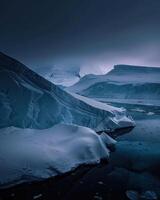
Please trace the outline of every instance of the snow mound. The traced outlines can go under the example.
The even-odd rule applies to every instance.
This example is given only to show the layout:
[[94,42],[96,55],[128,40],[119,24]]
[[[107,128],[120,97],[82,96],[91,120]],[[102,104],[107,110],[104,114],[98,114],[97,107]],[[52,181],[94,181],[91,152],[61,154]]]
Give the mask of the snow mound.
[[34,72],[29,69],[25,66],[17,61],[3,54],[0,54],[0,112],[4,114],[0,116],[0,128],[12,126],[23,128],[45,129],[53,126],[56,124],[61,123],[76,124],[81,126],[85,126],[93,129],[96,131],[115,130],[116,129],[134,126],[134,122],[131,118],[126,116],[126,111],[123,109],[114,107],[104,104],[100,104],[92,101],[92,100],[71,94],[68,93],[52,83],[48,81]]
[[69,125],[59,124],[51,128],[43,130],[28,129],[24,129],[12,127],[4,128],[0,130],[0,187],[6,187],[20,183],[34,181],[48,178],[52,176],[56,176],[69,171],[73,169],[81,164],[94,164],[99,163],[101,159],[108,159],[109,153],[105,143],[109,144],[108,143],[108,139],[104,134],[102,138],[91,129],[74,125]]

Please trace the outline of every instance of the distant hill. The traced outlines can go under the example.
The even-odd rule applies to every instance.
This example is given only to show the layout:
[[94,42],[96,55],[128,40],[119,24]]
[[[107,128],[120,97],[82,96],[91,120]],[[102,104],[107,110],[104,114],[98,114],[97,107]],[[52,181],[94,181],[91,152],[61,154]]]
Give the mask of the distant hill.
[[110,99],[111,101],[114,99],[119,99],[119,101],[128,99],[136,101],[143,100],[145,101],[156,100],[158,101],[160,98],[160,68],[156,67],[135,66],[129,65],[115,65],[113,70],[112,70],[108,73],[104,75],[86,75],[85,77],[81,78],[79,82],[72,86],[66,89],[69,91],[71,91],[85,96],[94,98],[99,99],[103,98],[104,99]]

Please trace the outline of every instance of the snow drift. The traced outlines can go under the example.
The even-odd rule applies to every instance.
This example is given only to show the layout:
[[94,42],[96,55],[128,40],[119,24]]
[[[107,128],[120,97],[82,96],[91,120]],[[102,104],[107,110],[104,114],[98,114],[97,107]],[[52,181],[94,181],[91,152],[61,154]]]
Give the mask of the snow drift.
[[74,96],[68,93],[61,89],[57,86],[50,82],[46,80],[17,61],[3,54],[0,54],[0,112],[4,114],[0,114],[0,128],[12,126],[23,128],[29,128],[42,129],[49,128],[56,124],[60,123],[75,124],[82,126],[90,127],[96,131],[113,130],[121,128],[130,127],[134,126],[134,122],[130,117],[126,117],[126,111],[121,108],[117,108],[107,105],[100,103],[95,105],[91,100],[87,99],[83,99],[78,96]]
[[91,129],[74,125],[68,125],[60,124],[48,129],[42,130],[28,129],[24,129],[12,127],[4,128],[0,130],[0,187],[4,187],[24,182],[28,182],[32,181],[39,180],[62,174],[69,171],[73,169],[81,164],[92,164],[99,163],[101,159],[107,159],[109,155],[109,152],[105,145],[108,141],[107,136],[100,137]]

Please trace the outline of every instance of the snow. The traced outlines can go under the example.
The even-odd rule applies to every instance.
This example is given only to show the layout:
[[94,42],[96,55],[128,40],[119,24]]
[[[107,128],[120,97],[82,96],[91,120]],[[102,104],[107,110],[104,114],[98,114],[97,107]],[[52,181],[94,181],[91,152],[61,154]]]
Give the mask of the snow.
[[106,67],[103,65],[98,65],[94,63],[93,62],[91,66],[87,65],[81,64],[81,66],[69,64],[71,65],[66,64],[58,64],[54,65],[48,69],[46,69],[44,73],[41,75],[43,76],[48,80],[57,85],[65,87],[69,87],[73,85],[79,81],[81,77],[91,73],[96,75],[105,74],[106,72]]
[[7,187],[13,184],[19,184],[17,183],[27,182],[45,179],[54,176],[67,172],[73,169],[81,164],[92,164],[99,163],[101,159],[108,159],[109,151],[106,147],[106,141],[105,134],[102,138],[92,130],[88,128],[75,125],[58,124],[51,128],[43,130],[29,129],[24,129],[13,127],[4,128],[0,130],[1,134],[0,135],[0,187]]
[[103,132],[100,136],[100,137],[105,143],[108,148],[108,149],[113,150],[111,149],[115,148],[115,146],[117,142],[117,141],[110,137],[110,136]]
[[92,164],[99,163],[101,159],[108,159],[109,155],[108,148],[112,148],[117,142],[104,133],[100,136],[94,132],[113,131],[120,128],[134,127],[135,123],[131,117],[127,115],[126,110],[98,102],[85,97],[67,92],[37,74],[19,62],[5,55],[0,53],[0,138],[0,187],[6,187],[25,182],[29,182],[44,179],[62,174],[71,170],[82,164]]
[[108,74],[104,75],[86,75],[85,77],[81,78],[79,82],[72,86],[66,89],[68,91],[77,93],[84,96],[89,97],[100,100],[107,100],[111,99],[114,101],[126,102],[126,100],[133,101],[136,103],[143,101],[143,104],[153,103],[157,101],[157,104],[160,98],[160,68],[150,67],[137,66],[121,65],[116,65]]
[[74,84],[79,81],[80,77],[80,67],[78,66],[71,66],[73,65],[67,66],[60,65],[56,65],[52,67],[50,71],[46,74],[45,75],[44,77],[48,80],[57,85],[65,86],[68,87]]
[[101,81],[105,78],[105,75],[97,75],[89,74],[83,77],[76,83],[70,87],[66,88],[66,90],[72,92],[79,93],[93,84],[94,84]]
[[108,75],[112,81],[124,82],[141,83],[160,83],[160,78],[159,80],[160,72],[160,68],[156,67],[137,66],[129,65],[115,65],[113,70],[111,70],[108,74]]
[[[84,97],[74,93],[69,93],[71,94],[76,98],[83,101],[84,102],[91,106],[93,106],[98,109],[101,109],[102,111],[109,112],[115,115],[113,118],[109,117],[109,120],[111,121],[104,121],[102,118],[102,120],[98,125],[95,130],[98,132],[104,130],[104,125],[106,122],[110,124],[110,126],[105,125],[105,127],[109,127],[108,129],[111,130],[113,130],[116,124],[117,126],[117,128],[130,127],[135,126],[135,124],[131,116],[127,115],[126,110],[123,108],[118,108],[114,109],[113,106],[108,105],[104,103],[99,102],[89,98]],[[105,129],[107,130],[107,128]]]
[[[99,101],[95,101],[94,99],[84,97],[84,96],[79,95],[75,93],[69,93],[76,98],[85,102],[88,104],[100,109],[107,111],[113,112],[113,106],[108,105],[100,102]],[[116,108],[117,111],[122,112],[126,109],[123,108]]]
[[86,89],[82,91],[81,92],[80,94],[85,96],[92,97],[106,98],[121,99],[135,99],[140,100],[147,99],[156,100],[160,99],[160,84],[154,83],[143,83],[145,84],[138,83],[140,84],[127,83],[122,85],[113,83],[105,82],[102,82],[94,84],[93,85]]
[[7,57],[8,56],[0,55],[1,60],[4,60],[0,66],[0,111],[4,114],[0,116],[0,128],[12,126],[23,128],[45,129],[53,126],[59,123],[76,124],[81,126],[85,126],[93,129],[96,131],[114,130],[118,128],[123,128],[135,125],[131,117],[127,117],[126,111],[122,109],[111,106],[93,101],[87,98],[72,94],[65,91],[40,76],[26,67],[22,64],[17,61]]
[[128,104],[133,105],[140,105],[144,106],[142,105],[151,106],[160,106],[160,102],[159,99],[155,100],[149,99],[124,99],[120,98],[122,99],[117,98],[113,99],[114,98],[102,98],[104,97],[100,98],[98,97],[96,98],[94,97],[95,100],[108,103],[112,102],[115,103],[113,102],[118,103],[126,104],[130,105]]

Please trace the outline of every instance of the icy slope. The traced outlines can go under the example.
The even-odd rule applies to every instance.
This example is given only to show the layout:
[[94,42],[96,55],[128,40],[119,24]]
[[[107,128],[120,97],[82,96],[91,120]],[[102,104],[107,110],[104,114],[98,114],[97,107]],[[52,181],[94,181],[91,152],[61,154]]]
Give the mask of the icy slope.
[[76,98],[71,94],[64,91],[57,86],[46,80],[17,61],[3,54],[0,54],[0,113],[1,111],[0,120],[0,128],[4,127],[13,126],[24,128],[34,128],[43,129],[51,127],[56,124],[61,123],[76,124],[82,126],[90,127],[96,131],[113,130],[119,128],[123,128],[127,127],[134,126],[134,123],[130,117],[126,117],[126,113],[124,109],[117,108],[107,105],[103,104],[99,104],[96,106],[91,103],[89,99],[87,101],[77,96]]
[[74,66],[65,66],[57,65],[53,67],[50,72],[45,75],[45,78],[53,83],[57,85],[65,86],[68,87],[74,84],[79,81],[80,77],[80,67]]
[[79,82],[72,86],[67,89],[69,91],[75,92],[85,96],[94,98],[117,99],[129,99],[144,100],[148,99],[153,100],[159,100],[160,98],[160,68],[148,67],[133,66],[123,65],[118,65],[114,67],[114,69],[107,74],[98,76],[92,75],[88,75],[82,78]]
[[27,129],[23,129],[11,127],[0,129],[0,187],[14,185],[18,183],[27,182],[43,179],[62,174],[82,164],[89,164],[99,163],[101,159],[107,159],[109,155],[109,152],[105,145],[108,144],[108,140],[107,136],[103,135],[103,137],[98,136],[94,131],[88,128],[76,126],[77,125],[68,125],[60,124],[48,129],[43,130]]
[[99,75],[90,74],[86,75],[79,80],[78,82],[71,86],[65,89],[68,91],[76,93],[82,93],[80,92],[86,89],[96,83],[99,82],[103,81],[107,79],[106,76],[107,75]]
[[136,99],[141,100],[145,99],[160,100],[160,83],[149,83],[137,84],[131,83],[127,84],[121,84],[109,82],[99,82],[101,83],[97,83],[82,91],[81,94],[82,95],[94,98],[94,97],[116,99]]

